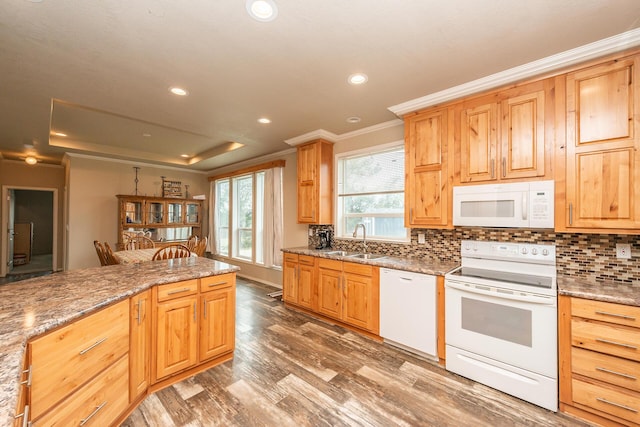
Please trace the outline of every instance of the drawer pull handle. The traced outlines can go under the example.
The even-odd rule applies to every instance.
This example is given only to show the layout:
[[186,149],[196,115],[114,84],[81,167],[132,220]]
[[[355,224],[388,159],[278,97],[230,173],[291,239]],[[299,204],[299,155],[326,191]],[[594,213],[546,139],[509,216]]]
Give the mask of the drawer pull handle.
[[222,281],[224,282],[212,283],[207,286],[209,287],[213,287],[221,285],[227,284],[227,281]]
[[107,401],[104,401],[104,402],[95,408],[94,411],[85,418],[81,420],[79,426],[83,426],[94,416],[107,404]]
[[87,348],[79,352],[80,355],[84,355],[85,354],[96,347],[101,344],[108,339],[106,338],[108,337],[104,337]]
[[168,295],[171,295],[180,293],[190,291],[190,288],[184,288],[182,289],[170,291],[166,294]]
[[601,311],[595,311],[595,314],[606,316],[608,316],[630,320],[635,321],[636,319],[635,317],[631,316],[614,313],[607,312]]
[[620,404],[613,402],[603,398],[596,398],[597,401],[611,405],[622,409],[636,413],[638,412],[636,409]]
[[28,369],[23,371],[23,375],[24,373],[28,373],[27,380],[20,382],[21,385],[25,385],[28,387],[30,387],[32,382],[32,366],[30,365]]
[[604,339],[597,338],[595,341],[598,342],[614,345],[635,350],[637,350],[637,347],[632,345],[626,344]]
[[598,371],[607,373],[620,376],[626,378],[634,380],[636,380],[638,379],[634,376],[627,374],[614,371],[605,368],[599,367],[594,368]]
[[21,418],[23,419],[22,424],[23,427],[25,427],[29,425],[29,405],[26,405],[23,412],[19,414],[15,415],[14,419],[18,419]]

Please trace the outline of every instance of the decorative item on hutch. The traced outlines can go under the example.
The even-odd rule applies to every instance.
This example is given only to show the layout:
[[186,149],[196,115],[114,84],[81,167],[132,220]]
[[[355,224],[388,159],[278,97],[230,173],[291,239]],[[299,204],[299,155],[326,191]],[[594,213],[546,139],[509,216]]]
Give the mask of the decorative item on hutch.
[[182,189],[180,181],[174,181],[166,180],[164,176],[162,176],[162,197],[169,198],[182,198]]

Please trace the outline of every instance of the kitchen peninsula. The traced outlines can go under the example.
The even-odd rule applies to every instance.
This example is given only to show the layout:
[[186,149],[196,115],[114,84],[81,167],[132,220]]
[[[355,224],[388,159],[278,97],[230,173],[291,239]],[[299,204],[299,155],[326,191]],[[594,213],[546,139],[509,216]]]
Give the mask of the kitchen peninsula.
[[[87,417],[99,412],[105,394],[111,393],[114,406],[118,400],[120,406],[102,411],[111,414],[110,422],[119,419],[140,402],[147,394],[181,379],[183,375],[210,367],[233,358],[235,318],[235,274],[239,267],[205,258],[186,258],[126,265],[117,265],[63,272],[1,286],[0,305],[0,425],[13,425],[15,416],[22,413],[25,400],[30,418],[50,421],[62,413],[78,412],[73,396],[95,391],[95,398],[84,395],[84,399],[91,405],[99,400],[94,409],[76,416]],[[36,398],[38,377],[42,379],[40,386],[48,379],[45,371],[68,372],[63,383],[51,384],[51,388],[43,391],[48,404],[39,403]],[[163,351],[163,346],[169,347],[174,343],[164,331],[184,320],[182,329],[188,335],[179,352]],[[67,363],[51,366],[58,354],[70,351]],[[124,381],[124,390],[108,391],[115,382]],[[27,381],[33,383],[29,391],[21,389]],[[78,372],[83,377],[69,379]],[[37,357],[46,354],[46,362]],[[141,324],[145,329],[135,332]],[[25,373],[30,365],[35,368]],[[64,423],[65,417],[56,421]],[[100,388],[100,384],[111,386]]]

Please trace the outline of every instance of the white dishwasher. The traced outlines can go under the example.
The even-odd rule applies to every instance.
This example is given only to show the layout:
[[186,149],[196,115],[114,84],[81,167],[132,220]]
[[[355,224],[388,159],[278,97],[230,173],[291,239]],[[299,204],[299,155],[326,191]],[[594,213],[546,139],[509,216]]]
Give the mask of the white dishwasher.
[[384,268],[380,268],[380,335],[390,344],[428,357],[437,357],[437,319],[436,276]]

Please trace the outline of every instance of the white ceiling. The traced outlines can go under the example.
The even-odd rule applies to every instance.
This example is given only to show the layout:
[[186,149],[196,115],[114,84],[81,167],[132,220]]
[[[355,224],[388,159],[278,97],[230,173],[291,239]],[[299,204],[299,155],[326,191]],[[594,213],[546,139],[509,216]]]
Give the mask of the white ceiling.
[[[24,158],[31,143],[41,161],[58,162],[65,151],[171,165],[203,171],[290,148],[284,141],[320,129],[339,135],[396,119],[389,107],[640,27],[640,0],[621,0],[275,0],[279,10],[277,19],[267,23],[253,21],[247,14],[244,0],[42,0],[5,0],[0,3],[0,153],[4,159]],[[347,84],[348,75],[363,71],[370,79],[361,87]],[[184,86],[191,94],[179,98],[167,92],[170,86]],[[50,129],[68,133],[67,138],[49,138]],[[274,122],[264,126],[256,121],[266,116]],[[346,118],[360,116],[361,123],[348,124]]]

